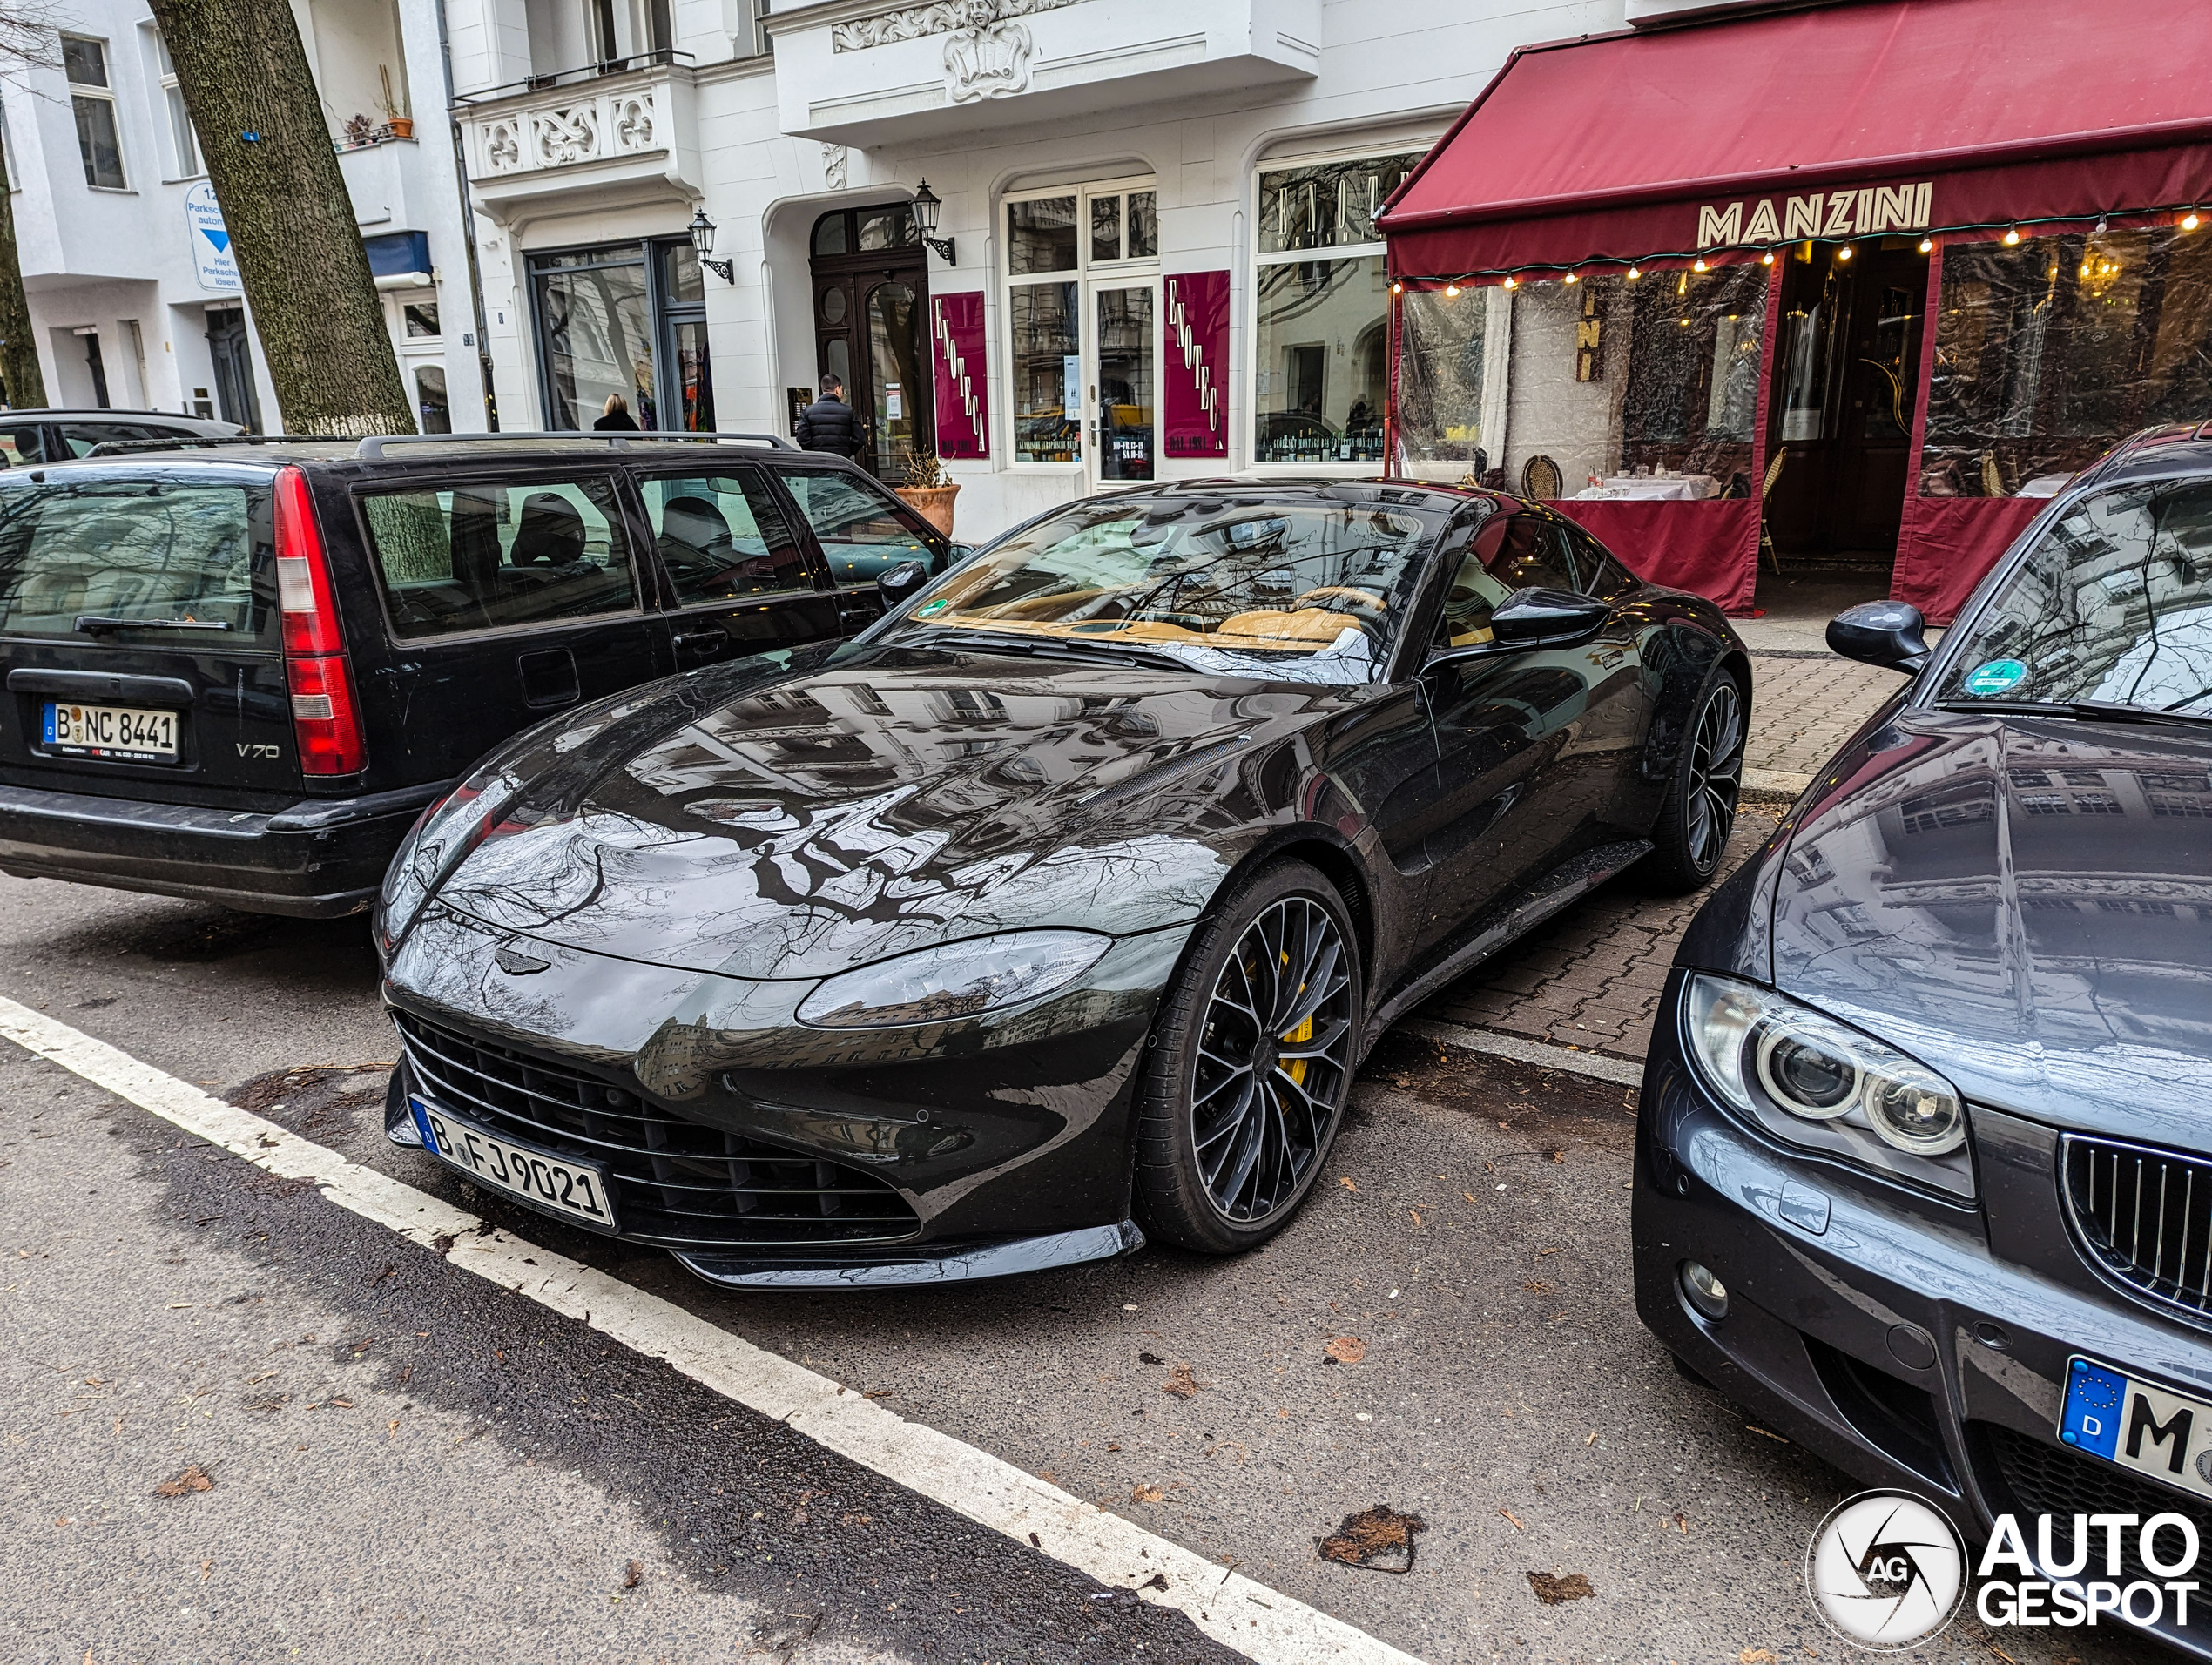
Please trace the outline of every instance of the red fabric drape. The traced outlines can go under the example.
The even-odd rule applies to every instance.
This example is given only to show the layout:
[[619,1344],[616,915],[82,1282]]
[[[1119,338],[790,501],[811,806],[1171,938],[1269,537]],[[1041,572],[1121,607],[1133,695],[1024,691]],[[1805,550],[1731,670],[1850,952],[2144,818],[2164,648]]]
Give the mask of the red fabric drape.
[[1892,586],[1894,597],[1918,606],[1932,624],[1950,624],[1976,585],[2047,503],[2041,498],[1907,497],[1907,524],[1902,535]]
[[1639,576],[1654,583],[1707,596],[1732,615],[1749,612],[1753,602],[1760,509],[1757,499],[1734,498],[1688,502],[1561,500],[1549,506],[1583,526]]

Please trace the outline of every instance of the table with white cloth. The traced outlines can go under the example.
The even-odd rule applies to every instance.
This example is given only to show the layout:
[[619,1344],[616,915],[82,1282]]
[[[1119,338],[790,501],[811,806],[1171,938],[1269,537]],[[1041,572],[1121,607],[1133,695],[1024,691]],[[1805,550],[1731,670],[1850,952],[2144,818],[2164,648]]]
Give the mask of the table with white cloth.
[[1721,482],[1708,475],[1655,476],[1622,476],[1605,478],[1597,487],[1588,488],[1575,495],[1577,501],[1691,501],[1718,497],[1722,489]]

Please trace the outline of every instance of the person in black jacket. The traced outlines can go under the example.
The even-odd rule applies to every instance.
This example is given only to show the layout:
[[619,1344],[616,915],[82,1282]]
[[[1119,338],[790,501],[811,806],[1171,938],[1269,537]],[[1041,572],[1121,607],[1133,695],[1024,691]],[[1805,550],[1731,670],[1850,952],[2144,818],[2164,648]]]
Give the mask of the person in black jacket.
[[821,396],[800,412],[795,425],[795,437],[802,448],[829,453],[850,458],[860,451],[865,439],[858,415],[844,401],[842,381],[831,374],[821,379]]
[[610,394],[604,402],[604,414],[593,422],[594,431],[640,431],[639,425],[630,414],[626,400],[619,394]]

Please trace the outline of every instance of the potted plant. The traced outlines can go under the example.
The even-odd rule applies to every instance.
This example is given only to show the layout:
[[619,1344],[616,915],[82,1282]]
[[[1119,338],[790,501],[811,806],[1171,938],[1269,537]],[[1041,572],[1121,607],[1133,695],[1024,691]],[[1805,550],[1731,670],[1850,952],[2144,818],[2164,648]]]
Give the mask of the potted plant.
[[343,127],[344,148],[355,149],[366,147],[374,143],[376,137],[374,126],[365,113],[357,113],[346,120]]
[[930,450],[907,452],[905,483],[894,489],[895,495],[915,509],[924,520],[949,538],[953,531],[955,500],[961,487],[951,479],[939,456]]
[[386,131],[391,138],[397,139],[412,139],[413,120],[405,102],[395,100],[388,65],[379,65],[382,92],[380,106],[387,118]]

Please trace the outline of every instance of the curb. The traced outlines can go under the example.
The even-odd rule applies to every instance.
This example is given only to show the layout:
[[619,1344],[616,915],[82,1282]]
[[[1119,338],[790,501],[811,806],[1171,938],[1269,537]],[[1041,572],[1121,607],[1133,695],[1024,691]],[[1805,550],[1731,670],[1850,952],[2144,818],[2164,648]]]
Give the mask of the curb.
[[1787,806],[1793,803],[1811,787],[1815,778],[1810,774],[1783,771],[1747,768],[1743,771],[1740,797],[1744,800]]

